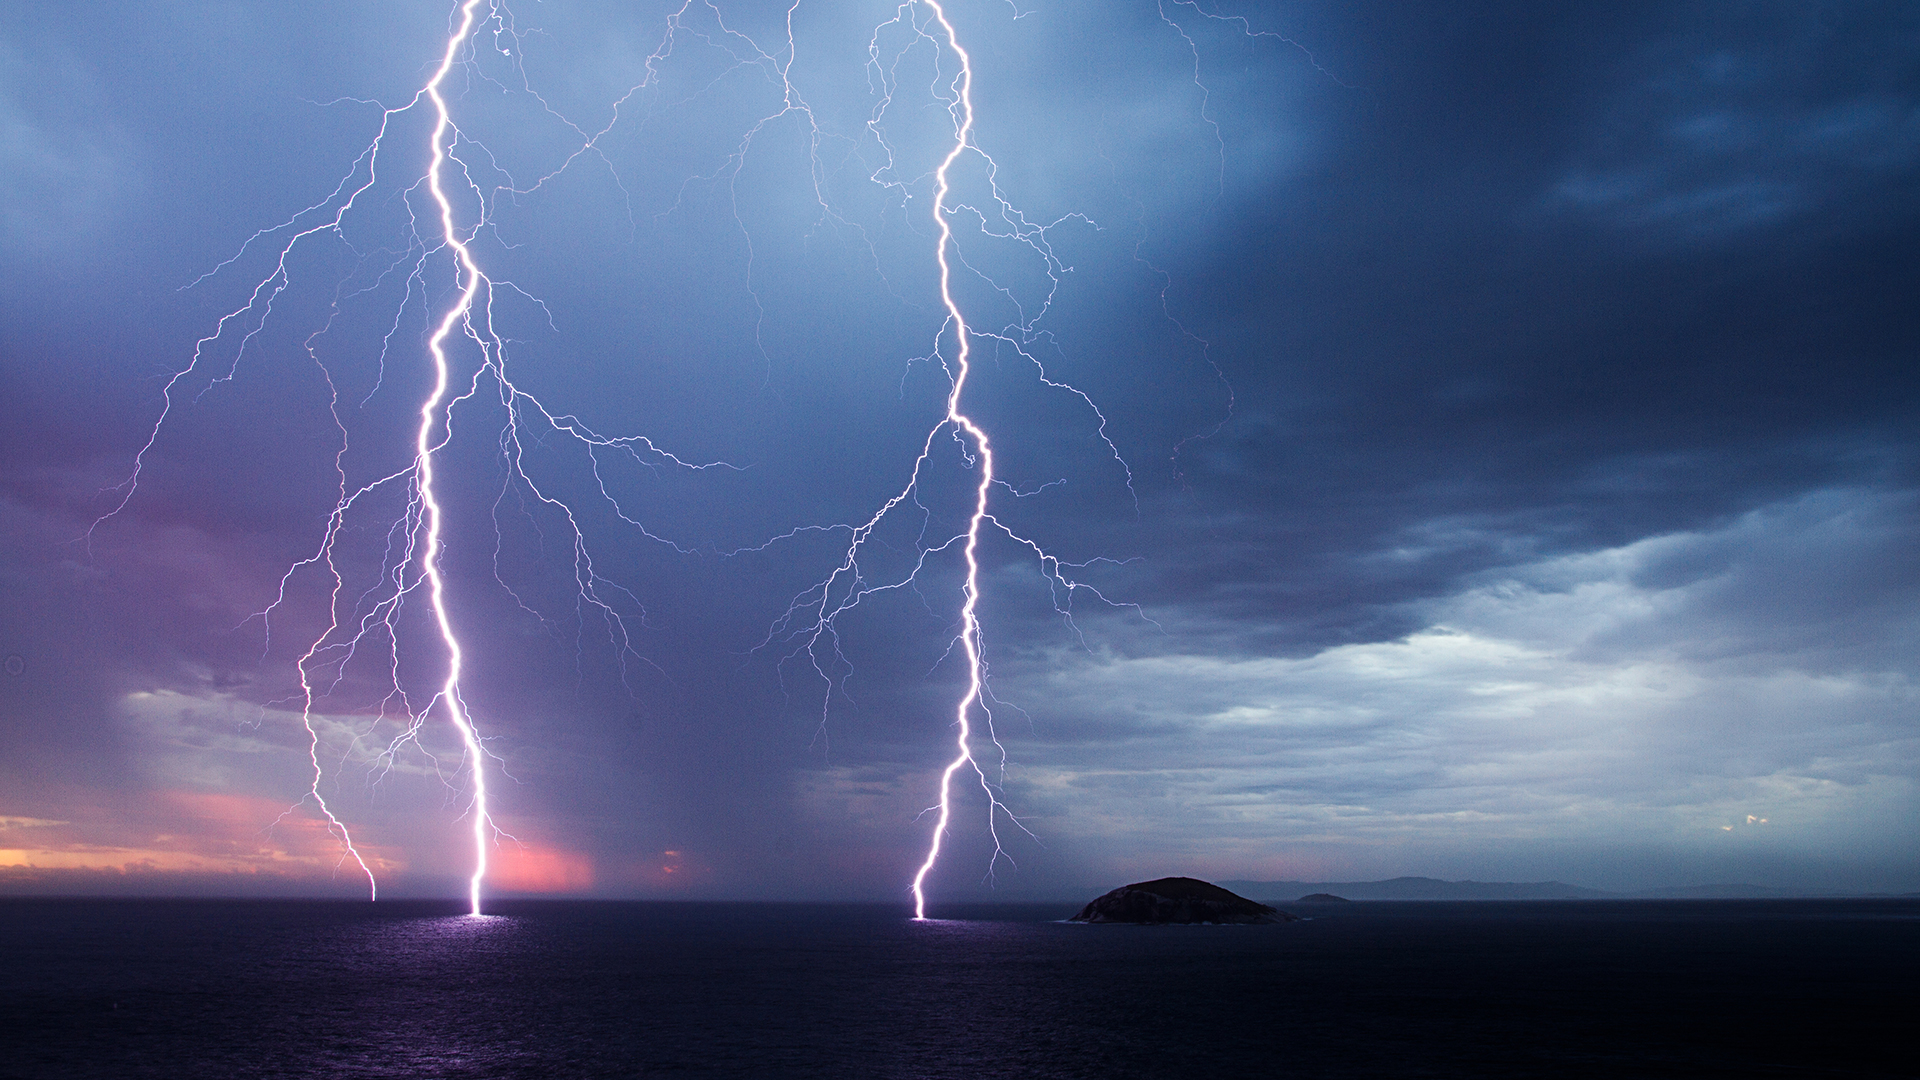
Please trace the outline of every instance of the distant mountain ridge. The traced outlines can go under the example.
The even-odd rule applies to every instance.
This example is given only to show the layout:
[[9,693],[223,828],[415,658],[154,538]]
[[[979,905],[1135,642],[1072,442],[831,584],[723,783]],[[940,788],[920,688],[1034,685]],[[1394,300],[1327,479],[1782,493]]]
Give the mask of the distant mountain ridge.
[[1525,883],[1501,882],[1453,881],[1408,876],[1373,882],[1241,881],[1220,882],[1222,886],[1240,894],[1269,903],[1276,900],[1292,902],[1307,894],[1328,893],[1350,900],[1494,900],[1603,899],[1620,895],[1554,881]]
[[1405,876],[1381,881],[1349,882],[1301,881],[1222,881],[1221,886],[1264,903],[1293,902],[1308,894],[1328,893],[1350,900],[1542,900],[1565,899],[1755,899],[1861,895],[1834,891],[1799,890],[1740,883],[1672,887],[1626,892],[1605,891],[1554,881],[1518,883],[1512,882],[1448,881],[1424,877]]

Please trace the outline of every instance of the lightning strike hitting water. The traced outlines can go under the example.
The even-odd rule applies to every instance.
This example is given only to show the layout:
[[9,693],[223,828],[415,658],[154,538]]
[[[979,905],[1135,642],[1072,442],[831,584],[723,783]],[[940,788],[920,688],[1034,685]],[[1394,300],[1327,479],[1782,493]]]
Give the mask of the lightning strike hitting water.
[[[1002,821],[1032,836],[999,795],[1009,758],[994,729],[994,712],[982,612],[982,543],[990,534],[1007,539],[1038,564],[1051,592],[1054,610],[1084,647],[1071,600],[1083,592],[1107,607],[1124,609],[1158,629],[1135,604],[1117,603],[1069,572],[1119,560],[1101,557],[1070,563],[1005,524],[992,510],[992,495],[1001,489],[1019,499],[1065,482],[1057,479],[1022,493],[996,474],[994,443],[968,401],[979,343],[1030,366],[1044,392],[1068,395],[1096,421],[1095,436],[1119,471],[1137,515],[1139,506],[1132,470],[1107,432],[1107,418],[1087,393],[1052,376],[1032,347],[1053,337],[1041,327],[1070,268],[1056,254],[1050,231],[1069,222],[1099,228],[1082,214],[1070,213],[1052,222],[1033,222],[1001,192],[998,162],[975,141],[974,64],[941,0],[908,0],[874,30],[868,45],[868,75],[879,97],[866,126],[884,153],[884,163],[867,178],[907,204],[920,195],[896,169],[909,164],[882,128],[901,84],[900,68],[911,50],[923,45],[933,53],[933,95],[952,122],[949,139],[931,171],[931,215],[942,321],[926,359],[939,364],[949,379],[940,420],[925,436],[906,483],[863,522],[799,528],[768,544],[811,532],[844,530],[849,538],[836,567],[792,599],[763,642],[795,643],[782,660],[802,660],[825,687],[816,735],[824,742],[833,698],[844,695],[854,667],[841,648],[840,618],[876,595],[917,586],[934,558],[958,549],[962,566],[957,628],[942,659],[958,654],[965,664],[964,686],[952,711],[955,753],[939,774],[932,833],[910,885],[916,919],[926,918],[929,878],[938,864],[955,815],[955,777],[971,769],[986,800],[986,831],[992,846],[987,879],[1009,855],[1002,841]],[[927,536],[933,512],[920,499],[936,445],[944,433],[953,438],[970,479],[965,525],[942,539]],[[1033,303],[961,253],[953,223],[963,216],[983,239],[1010,242],[1036,261],[1046,279]],[[917,516],[921,526],[906,570],[890,574],[868,566],[872,548],[889,549],[878,533],[896,512]],[[956,274],[962,269],[1015,314],[999,328],[982,328],[956,293]],[[1160,312],[1226,385],[1201,342],[1167,312],[1168,276],[1143,258],[1136,247],[1133,258],[1160,279]],[[955,167],[976,162],[985,199],[979,206],[955,197]],[[977,757],[980,736],[995,749],[997,776]],[[785,76],[788,108],[807,111]],[[883,37],[906,34],[906,46],[884,45]],[[1198,48],[1173,19],[1166,18],[1192,49]],[[1178,445],[1172,463],[1178,477]]]
[[949,169],[970,144],[973,122],[971,59],[959,41],[938,0],[923,0],[932,11],[961,67],[955,83],[959,120],[954,144],[936,171],[933,210],[939,235],[936,253],[940,278],[940,293],[957,341],[953,386],[947,399],[946,420],[972,438],[978,461],[973,513],[968,520],[964,550],[966,566],[960,636],[967,662],[968,686],[955,710],[958,754],[941,773],[937,818],[926,857],[912,881],[916,919],[925,919],[925,878],[937,862],[943,837],[951,817],[950,790],[953,774],[973,762],[970,713],[982,695],[983,663],[978,612],[979,597],[979,542],[994,478],[992,448],[987,435],[960,407],[970,372],[970,328],[953,295],[949,248],[953,239],[946,204],[950,190]]
[[[803,656],[827,688],[818,730],[825,735],[829,700],[852,670],[839,645],[838,619],[871,596],[916,584],[931,557],[958,546],[963,564],[958,629],[946,655],[957,650],[965,662],[965,686],[953,710],[955,754],[939,774],[932,832],[923,858],[910,883],[916,919],[926,919],[928,877],[937,864],[954,815],[954,777],[971,769],[987,802],[986,828],[993,847],[987,877],[1008,854],[999,831],[1002,819],[1026,833],[1025,826],[1001,799],[996,781],[976,755],[976,717],[995,750],[999,775],[1004,775],[1008,756],[994,731],[981,612],[981,543],[989,529],[1009,539],[1037,560],[1054,594],[1054,608],[1076,635],[1070,598],[1084,591],[1104,604],[1140,613],[1137,605],[1113,603],[1092,586],[1068,576],[1067,571],[1109,559],[1069,564],[1005,525],[991,511],[991,493],[1008,485],[996,476],[993,445],[986,429],[965,407],[976,339],[993,342],[1032,366],[1042,387],[1072,396],[1098,420],[1097,437],[1122,473],[1131,496],[1133,473],[1106,432],[1106,418],[1086,393],[1052,378],[1026,344],[1045,336],[1035,325],[1048,313],[1067,267],[1054,253],[1047,231],[1066,221],[1091,222],[1076,213],[1049,224],[1034,224],[1009,201],[997,184],[998,163],[974,142],[973,65],[944,6],[936,0],[909,0],[873,33],[868,49],[870,78],[881,90],[868,126],[886,152],[887,163],[869,179],[910,199],[905,183],[889,177],[899,157],[880,128],[898,87],[897,70],[907,50],[891,52],[882,45],[883,31],[902,30],[958,66],[935,78],[951,125],[951,140],[932,172],[931,216],[935,227],[934,254],[943,319],[930,354],[945,369],[949,382],[941,420],[926,436],[906,484],[863,523],[843,526],[850,538],[839,566],[793,601],[767,639],[799,640],[789,658]],[[963,528],[938,544],[923,540],[909,570],[891,581],[872,581],[861,558],[885,519],[906,505],[927,513],[918,496],[935,444],[944,431],[957,441],[964,465],[972,471],[970,505]],[[952,227],[955,214],[968,214],[985,236],[1013,241],[1038,258],[1049,284],[1030,313],[1008,288],[970,264],[967,269],[1016,308],[1015,320],[997,331],[982,331],[971,322],[955,292],[955,267],[961,260]],[[991,211],[952,200],[954,166],[971,154],[983,168]],[[955,345],[950,359],[941,346],[949,332]]]
[[[584,449],[598,493],[615,519],[684,555],[688,550],[654,534],[628,513],[600,475],[604,452],[647,466],[692,470],[731,466],[686,462],[642,437],[602,435],[572,415],[555,413],[508,378],[506,339],[493,327],[498,289],[532,300],[518,287],[488,278],[473,250],[474,238],[491,225],[490,202],[471,164],[453,153],[466,139],[450,109],[444,83],[456,69],[473,63],[483,7],[501,56],[513,57],[514,27],[498,0],[464,0],[456,9],[436,68],[406,105],[381,109],[377,133],[332,192],[281,225],[254,234],[238,252],[186,287],[197,287],[238,261],[257,241],[283,235],[272,269],[249,290],[246,304],[224,315],[162,387],[162,408],[112,506],[92,524],[88,537],[127,507],[139,489],[142,473],[191,377],[207,379],[195,400],[219,383],[231,383],[294,278],[294,253],[314,238],[335,238],[365,258],[345,237],[362,197],[377,187],[396,120],[425,104],[430,111],[425,168],[402,195],[425,190],[432,229],[423,233],[409,205],[409,245],[361,288],[338,287],[326,322],[304,340],[305,350],[325,380],[338,444],[334,459],[338,496],[316,549],[287,568],[272,602],[259,612],[270,652],[274,619],[289,602],[298,576],[317,569],[327,583],[328,623],[294,662],[312,777],[304,800],[313,804],[366,880],[370,899],[379,896],[374,865],[323,791],[330,772],[322,758],[323,730],[338,724],[320,713],[319,699],[346,681],[348,665],[364,651],[384,653],[387,689],[372,723],[351,733],[342,765],[390,719],[401,727],[371,759],[384,776],[407,748],[425,752],[443,781],[452,784],[421,740],[427,720],[442,712],[459,742],[472,853],[466,892],[471,913],[480,915],[491,847],[510,836],[497,827],[489,798],[487,750],[461,687],[467,656],[451,608],[445,569],[447,513],[437,486],[439,457],[453,438],[454,407],[473,401],[490,378],[506,420],[497,444],[506,474],[494,511],[516,489],[559,517],[573,536],[573,575],[579,605],[604,619],[620,660],[623,683],[629,657],[637,658],[628,626],[633,595],[596,571],[576,510],[531,473],[521,427],[530,421]],[[380,288],[397,271],[404,270],[405,294],[382,341],[379,376],[359,404],[368,404],[386,383],[388,352],[410,305],[430,309],[435,254],[452,255],[453,296],[433,318],[424,344],[431,378],[414,411],[413,436],[403,464],[358,482],[350,478],[349,404],[332,367],[315,351],[348,300]],[[407,597],[423,591],[442,673],[429,693],[415,695],[402,668],[403,610]],[[350,586],[345,539],[370,525],[386,538],[374,580],[356,595]],[[556,170],[526,185],[507,180],[499,189],[516,195],[534,191],[593,148],[597,137],[560,118],[583,142]],[[470,373],[457,386],[451,347],[463,341],[478,352]],[[236,337],[223,373],[201,374],[223,344]],[[382,528],[378,500],[397,494],[400,502]],[[464,224],[457,205],[464,197],[479,208]]]
[[420,421],[415,442],[417,489],[427,515],[420,562],[429,586],[433,619],[446,650],[446,677],[433,701],[443,706],[459,733],[470,767],[472,799],[470,810],[474,848],[474,869],[469,881],[470,914],[481,915],[481,887],[487,871],[488,829],[493,825],[488,804],[483,747],[459,691],[464,654],[447,609],[444,580],[440,568],[442,511],[434,489],[434,430],[451,383],[445,343],[457,325],[465,323],[486,280],[461,237],[442,178],[451,119],[440,87],[471,30],[479,0],[469,0],[460,8],[461,24],[449,37],[441,64],[424,89],[434,106],[436,119],[431,138],[431,166],[428,172],[429,187],[439,211],[442,239],[456,254],[464,281],[457,303],[446,312],[427,343],[434,365],[434,388],[419,410]]

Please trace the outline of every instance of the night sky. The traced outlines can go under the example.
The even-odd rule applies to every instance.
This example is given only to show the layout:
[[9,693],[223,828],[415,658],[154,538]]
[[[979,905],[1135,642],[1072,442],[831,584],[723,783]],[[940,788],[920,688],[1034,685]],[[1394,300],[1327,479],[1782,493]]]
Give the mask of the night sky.
[[[965,405],[995,440],[997,520],[982,545],[982,619],[998,750],[980,755],[1017,825],[963,784],[935,896],[1051,899],[1170,873],[1221,879],[1553,878],[1608,890],[1737,881],[1800,889],[1920,889],[1920,302],[1920,10],[1907,3],[1404,4],[947,0],[973,64],[977,148],[955,166],[956,297],[978,334]],[[488,276],[514,399],[457,348],[461,402],[439,463],[451,608],[469,656],[462,692],[493,753],[499,893],[899,900],[921,857],[960,690],[958,548],[979,460],[939,425],[955,350],[937,291],[932,173],[951,143],[952,51],[911,29],[931,12],[869,3],[588,3],[500,7],[446,82],[465,181],[456,202]],[[429,108],[394,113],[377,158],[361,159],[388,108],[406,106],[444,51],[450,3],[11,5],[0,30],[0,891],[366,895],[313,803],[298,661],[328,629],[330,579],[315,562],[339,493],[408,466],[431,328],[455,287],[424,189]],[[381,607],[409,538],[403,487],[387,484],[339,519],[340,610],[372,630],[311,660],[322,790],[393,895],[456,895],[468,868],[469,768],[440,716],[396,745],[441,670],[420,591]],[[816,636],[811,613],[859,525],[904,490],[926,445],[919,484],[867,537],[855,566],[866,595]],[[170,376],[190,367],[130,489]]]

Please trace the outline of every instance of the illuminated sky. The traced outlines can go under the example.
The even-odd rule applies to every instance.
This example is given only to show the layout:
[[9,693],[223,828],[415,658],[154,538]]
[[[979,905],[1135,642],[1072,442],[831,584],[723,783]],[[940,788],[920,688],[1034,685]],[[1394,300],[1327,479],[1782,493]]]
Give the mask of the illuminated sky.
[[[1069,624],[1031,552],[1005,538],[988,545],[982,612],[1015,829],[990,894],[984,805],[961,802],[936,895],[1059,896],[1156,875],[1336,881],[1413,874],[1628,888],[1721,881],[1835,889],[1915,889],[1920,813],[1920,356],[1920,16],[1903,4],[1272,5],[1193,6],[950,1],[976,69],[977,141],[1058,265],[1021,246],[961,227],[962,303],[1068,383],[988,341],[973,409],[996,439],[1002,517],[1114,603],[1074,596]],[[578,446],[533,432],[527,467],[571,504],[624,633],[573,595],[572,535],[502,464],[499,405],[458,412],[446,459],[453,603],[472,657],[467,700],[500,760],[501,890],[636,896],[900,899],[919,859],[962,671],[950,652],[959,600],[952,552],[843,618],[831,688],[782,631],[781,614],[845,554],[845,531],[899,491],[944,402],[929,177],[949,133],[929,49],[881,41],[900,90],[878,115],[867,45],[890,5],[799,4],[789,73],[812,112],[781,112],[775,59],[789,55],[784,5],[692,9],[669,40],[665,4],[529,3],[462,75],[452,104],[494,215],[475,248],[504,291],[496,312],[524,387],[604,435],[641,436],[705,471],[606,457],[599,479],[634,521],[618,519]],[[41,5],[0,21],[0,655],[0,890],[363,894],[311,806],[293,663],[326,621],[315,581],[298,576],[270,623],[257,617],[324,530],[340,434],[327,413],[330,375],[350,434],[347,468],[371,474],[409,446],[433,274],[407,289],[408,214],[426,130],[407,113],[380,183],[339,234],[296,248],[284,291],[237,365],[219,349],[160,431],[134,498],[83,542],[159,415],[159,389],[273,265],[254,235],[325,199],[373,135],[379,106],[404,104],[437,61],[449,4],[348,3],[328,10],[201,4]],[[369,753],[385,669],[351,664],[319,711],[328,792],[393,894],[457,895],[466,869],[457,740],[436,730],[383,765]],[[952,535],[971,488],[949,440],[922,490],[925,509],[876,534],[875,581]],[[377,566],[385,539],[366,519],[351,538],[351,567]],[[430,668],[403,619],[403,683]]]

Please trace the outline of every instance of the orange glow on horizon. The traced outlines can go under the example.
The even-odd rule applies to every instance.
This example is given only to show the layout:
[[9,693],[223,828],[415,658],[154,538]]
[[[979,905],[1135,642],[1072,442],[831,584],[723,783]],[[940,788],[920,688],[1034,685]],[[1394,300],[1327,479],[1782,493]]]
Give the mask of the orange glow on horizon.
[[504,841],[492,852],[487,879],[497,889],[513,892],[538,893],[566,893],[584,891],[596,883],[595,865],[591,857],[584,853],[538,843]]
[[[94,871],[121,874],[233,874],[303,880],[334,878],[341,860],[339,843],[325,822],[263,797],[170,789],[152,795],[152,828],[138,832],[117,827],[104,833],[79,822],[66,821],[7,826],[0,830],[0,870]],[[369,862],[388,872],[404,869],[406,863],[391,851],[371,847],[364,853]]]

